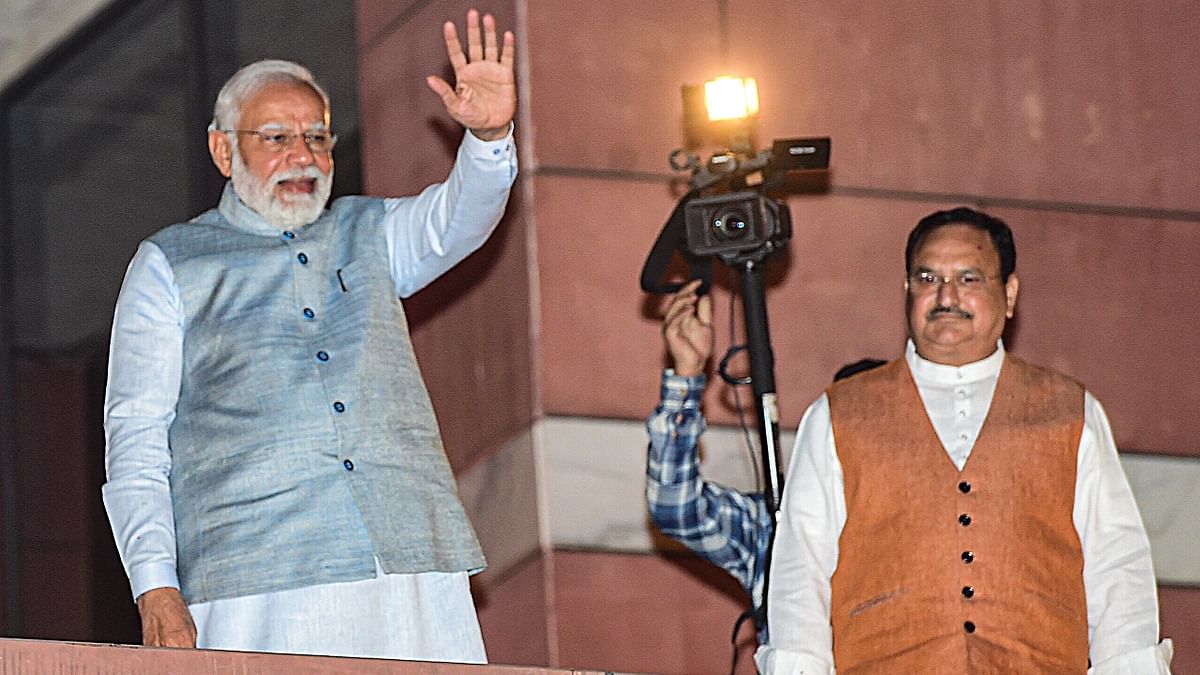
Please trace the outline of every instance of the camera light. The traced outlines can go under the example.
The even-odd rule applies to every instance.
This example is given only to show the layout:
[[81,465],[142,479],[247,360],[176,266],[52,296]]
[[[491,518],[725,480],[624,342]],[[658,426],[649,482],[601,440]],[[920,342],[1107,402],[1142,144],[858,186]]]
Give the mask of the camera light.
[[743,119],[755,116],[759,111],[756,81],[752,78],[742,78],[727,76],[705,82],[705,99],[709,121],[714,121]]

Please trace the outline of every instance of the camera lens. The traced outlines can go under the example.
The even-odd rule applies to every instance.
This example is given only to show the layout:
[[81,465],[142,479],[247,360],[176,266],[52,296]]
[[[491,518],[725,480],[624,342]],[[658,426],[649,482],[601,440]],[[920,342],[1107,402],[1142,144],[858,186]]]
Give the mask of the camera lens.
[[750,219],[741,208],[730,208],[718,212],[711,222],[711,227],[715,235],[721,240],[728,241],[739,239],[746,235],[750,229]]

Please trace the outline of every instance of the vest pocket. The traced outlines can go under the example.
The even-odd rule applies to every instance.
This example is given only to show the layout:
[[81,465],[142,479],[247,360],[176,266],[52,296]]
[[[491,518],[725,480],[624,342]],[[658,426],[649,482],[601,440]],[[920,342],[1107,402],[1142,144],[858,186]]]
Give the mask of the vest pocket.
[[890,592],[878,595],[857,604],[848,613],[848,617],[853,618],[866,611],[888,602],[907,593],[906,589],[901,588]]

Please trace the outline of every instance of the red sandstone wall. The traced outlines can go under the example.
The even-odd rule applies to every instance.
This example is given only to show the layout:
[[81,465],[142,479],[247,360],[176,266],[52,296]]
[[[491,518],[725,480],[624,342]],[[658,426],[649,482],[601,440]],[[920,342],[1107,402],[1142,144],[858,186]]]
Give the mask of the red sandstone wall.
[[[1195,416],[1200,394],[1186,373],[1198,347],[1200,228],[1200,87],[1195,85],[1200,56],[1185,47],[1200,30],[1200,6],[1185,0],[1090,4],[1033,2],[825,3],[806,0],[758,0],[736,3],[624,0],[583,3],[529,0],[490,7],[507,21],[521,5],[528,22],[517,41],[529,58],[521,137],[525,192],[483,258],[415,299],[416,341],[455,465],[466,466],[537,413],[642,418],[653,404],[662,356],[655,309],[635,287],[640,264],[674,201],[664,158],[681,143],[679,86],[727,70],[757,76],[763,99],[760,139],[812,134],[833,136],[832,193],[791,200],[797,231],[788,259],[775,262],[769,300],[783,418],[790,428],[840,364],[866,356],[892,357],[903,347],[902,249],[905,233],[922,214],[958,203],[981,204],[1008,220],[1017,234],[1022,295],[1008,342],[1017,353],[1080,377],[1105,403],[1123,448],[1200,457]],[[724,672],[724,658],[699,664],[675,658],[727,640],[728,629],[718,621],[673,632],[654,632],[655,621],[694,620],[694,609],[668,605],[671,596],[710,602],[720,592],[712,582],[663,598],[664,578],[638,556],[591,554],[513,576],[481,611],[494,655],[674,672]],[[407,192],[428,181],[429,168],[448,166],[450,141],[439,145],[427,123],[439,116],[419,77],[441,66],[436,27],[445,16],[462,16],[466,2],[396,3],[359,0],[366,179],[372,193]],[[1195,588],[1162,590],[1165,633],[1177,636],[1177,672],[1200,671]],[[548,637],[510,648],[521,619]],[[728,61],[721,63],[719,5],[729,6]],[[717,423],[734,419],[714,389],[706,407]],[[511,611],[499,609],[539,588],[542,605]],[[586,631],[574,618],[602,601]],[[717,321],[725,326],[727,295],[719,289]]]
[[[793,199],[797,231],[790,262],[776,261],[786,279],[768,294],[784,419],[792,425],[839,365],[865,355],[892,356],[902,347],[902,249],[904,236],[918,217],[934,209],[963,202],[1009,204],[990,209],[1009,220],[1017,234],[1024,292],[1011,342],[1026,357],[1068,370],[1086,381],[1108,405],[1122,445],[1157,452],[1196,454],[1195,425],[1187,423],[1200,398],[1177,366],[1198,343],[1190,328],[1200,322],[1199,280],[1187,273],[1200,253],[1200,163],[1194,125],[1200,110],[1200,87],[1185,86],[1197,59],[1161,45],[1182,43],[1200,23],[1200,10],[1183,1],[1083,8],[1041,3],[847,4],[783,1],[732,4],[730,69],[757,76],[763,93],[762,138],[824,133],[833,137],[833,195]],[[652,399],[660,352],[652,317],[638,317],[637,271],[674,198],[664,185],[634,177],[621,182],[600,171],[666,172],[665,154],[682,142],[678,86],[716,72],[715,3],[650,3],[616,0],[587,7],[547,2],[529,3],[535,148],[539,169],[534,188],[542,319],[546,412],[639,417]],[[1149,219],[1096,213],[1105,206],[1174,210],[1191,220]],[[600,371],[611,375],[583,393],[577,382]],[[1018,200],[1036,200],[1033,209],[1012,208]]]
[[1175,657],[1172,663],[1173,672],[1179,675],[1186,675],[1192,673],[1200,673],[1200,610],[1200,588],[1170,587],[1161,587],[1160,592],[1160,611],[1164,633],[1173,639],[1175,646]]
[[[768,293],[784,425],[791,426],[840,365],[864,356],[893,357],[903,345],[902,251],[905,234],[921,215],[959,202],[981,204],[1010,221],[1017,235],[1022,294],[1008,343],[1017,353],[1076,375],[1105,403],[1122,448],[1200,456],[1194,412],[1200,400],[1187,368],[1198,346],[1200,280],[1191,273],[1200,257],[1200,163],[1194,126],[1200,115],[1196,54],[1179,49],[1200,26],[1200,12],[1192,2],[1150,2],[1134,6],[1037,3],[826,3],[784,1],[731,3],[729,70],[756,76],[763,96],[761,139],[813,134],[833,136],[832,195],[792,199],[797,232],[788,260],[773,262],[778,281]],[[681,143],[678,86],[709,77],[718,70],[716,3],[646,3],[618,0],[583,6],[530,2],[531,83],[538,171],[534,184],[542,340],[542,403],[547,413],[639,418],[653,405],[661,351],[655,313],[636,288],[636,274],[675,197],[666,185],[642,178],[645,172],[664,173],[666,152]],[[1192,644],[1200,611],[1183,589],[1164,588],[1164,632],[1179,637],[1178,671],[1200,670],[1200,650]],[[715,421],[733,422],[724,392],[713,390],[705,405]],[[717,292],[717,325],[728,325],[727,294]]]
[[[522,179],[518,179],[505,219],[489,242],[461,265],[406,302],[416,350],[441,424],[447,452],[456,470],[472,464],[484,452],[528,426],[533,414],[534,380],[531,371],[531,312],[526,245],[526,210],[521,199]],[[425,76],[435,73],[452,80],[440,27],[447,18],[456,20],[465,44],[464,19],[471,2],[406,3],[361,1],[358,6],[360,109],[363,133],[364,180],[368,194],[409,195],[447,175],[463,130],[446,115],[439,99],[426,87]],[[512,3],[493,3],[483,8],[494,14],[501,29],[515,26]]]
[[[548,664],[555,667],[683,674],[728,673],[732,655],[731,633],[736,619],[749,605],[737,582],[719,570],[691,556],[613,554],[600,552],[556,551],[526,562],[501,586],[475,595],[491,662]],[[748,622],[740,630],[738,675],[754,675],[752,659],[755,638]]]

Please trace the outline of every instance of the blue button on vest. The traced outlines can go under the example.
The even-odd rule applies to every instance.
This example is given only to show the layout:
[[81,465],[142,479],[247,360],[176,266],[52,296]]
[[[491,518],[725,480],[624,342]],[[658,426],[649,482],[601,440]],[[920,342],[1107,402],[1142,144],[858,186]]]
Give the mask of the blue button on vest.
[[[219,208],[151,236],[171,265],[184,308],[183,374],[176,418],[170,428],[171,475],[181,589],[189,603],[373,577],[375,556],[387,573],[451,572],[480,570],[485,562],[459,498],[431,405],[413,353],[403,310],[395,294],[382,228],[383,200],[363,197],[340,198],[315,222],[284,238],[238,200],[228,185]],[[299,247],[307,253],[308,264],[296,264]],[[326,362],[312,357],[323,350],[335,355]]]

